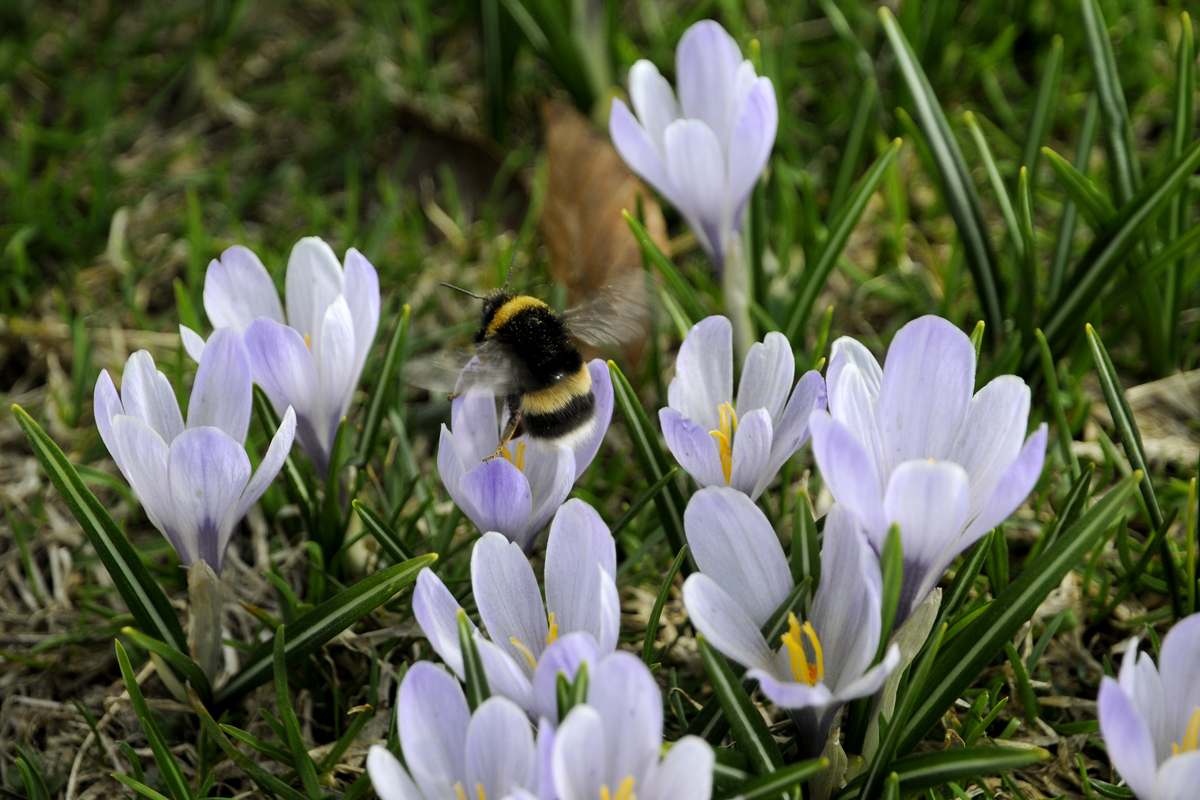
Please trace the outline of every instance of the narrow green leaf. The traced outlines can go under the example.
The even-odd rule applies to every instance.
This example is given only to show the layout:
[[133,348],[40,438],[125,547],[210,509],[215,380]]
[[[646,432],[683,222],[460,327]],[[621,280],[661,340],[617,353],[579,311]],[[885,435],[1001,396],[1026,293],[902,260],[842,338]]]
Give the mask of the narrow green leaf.
[[746,756],[752,769],[760,776],[766,776],[774,772],[782,766],[782,756],[762,717],[754,706],[749,696],[729,667],[723,656],[716,652],[703,636],[698,634],[696,638],[702,660],[715,694],[720,700],[721,707],[732,729],[735,740]]
[[[306,522],[311,525],[315,506],[313,497],[303,476],[290,451],[285,459],[282,470],[290,499],[299,506]],[[273,437],[280,425],[280,421],[270,401],[263,390],[256,384],[253,388],[253,406],[260,423],[268,437]]]
[[983,337],[986,327],[984,320],[979,320],[973,330],[970,336],[970,340],[974,348],[977,363],[981,353]]
[[790,562],[793,580],[798,586],[807,578],[811,578],[812,587],[818,586],[820,581],[820,544],[809,497],[807,491],[803,486],[797,490],[797,496],[793,511],[793,520]]
[[1108,150],[1114,193],[1118,203],[1123,204],[1130,200],[1140,188],[1141,176],[1132,129],[1106,24],[1097,0],[1082,0],[1080,5],[1083,19],[1084,36],[1092,66],[1093,79],[1102,114],[1106,145]]
[[884,153],[879,156],[829,223],[829,233],[819,254],[801,277],[800,282],[786,316],[782,329],[790,342],[797,342],[814,304],[830,273],[840,257],[870,198],[875,191],[889,166],[895,158],[901,145],[901,139],[896,139]]
[[365,528],[375,539],[386,553],[393,564],[398,564],[416,557],[392,528],[376,513],[356,498],[351,505],[362,521]]
[[[286,646],[286,660],[289,665],[295,664],[313,653],[335,636],[365,615],[388,601],[403,588],[414,581],[422,568],[432,565],[437,559],[437,554],[428,554],[393,566],[370,576],[341,592],[289,624]],[[215,694],[216,707],[223,708],[269,679],[272,669],[273,641],[263,643],[247,657],[245,667]]]
[[273,672],[277,703],[286,736],[285,740],[292,755],[293,765],[298,773],[305,790],[311,800],[321,800],[323,793],[318,778],[315,766],[304,743],[299,723],[290,699],[287,668],[286,632],[287,626],[281,626],[275,631],[273,651]]
[[1028,724],[1033,725],[1035,720],[1040,716],[1040,706],[1032,688],[1026,666],[1010,641],[1005,643],[1004,647],[1006,655],[1013,670],[1018,686],[1025,712],[1024,718]]
[[627,211],[622,210],[622,214],[642,249],[644,255],[664,279],[678,300],[683,304],[684,310],[693,324],[708,315],[691,285],[653,241],[643,226]]
[[918,59],[889,9],[881,6],[879,15],[914,103],[916,114],[938,167],[948,206],[957,226],[989,329],[998,333],[1003,331],[1005,305],[997,260],[988,233],[985,217],[968,168],[935,94]]
[[[1135,587],[1149,565],[1156,550],[1167,552],[1169,558],[1169,545],[1167,534],[1177,515],[1178,507],[1174,507],[1168,516],[1155,530],[1147,541],[1145,549],[1135,566],[1127,573],[1120,589],[1105,607],[1103,611],[1096,615],[1095,621],[1099,622],[1106,619]],[[1164,565],[1164,573],[1173,574],[1174,570]]]
[[364,464],[368,461],[374,448],[385,412],[385,405],[389,391],[399,371],[404,352],[410,317],[410,307],[405,303],[402,307],[386,349],[382,368],[376,375],[367,404],[361,432],[359,438],[356,459],[357,463]]
[[1037,278],[1039,271],[1036,243],[1034,236],[1032,201],[1029,170],[1023,166],[1020,170],[1018,178],[1018,224],[1022,241],[1020,285],[1019,294],[1020,304],[1018,315],[1024,337],[1028,340],[1033,329],[1036,310],[1037,286]]
[[164,795],[147,786],[143,783],[118,773],[111,773],[113,778],[131,788],[136,792],[149,800],[169,800]]
[[881,633],[873,665],[880,663],[885,655],[892,631],[899,605],[904,573],[901,533],[898,524],[893,524],[887,533],[880,562],[882,580]]
[[1046,390],[1047,398],[1051,407],[1064,462],[1069,465],[1072,476],[1077,479],[1080,474],[1080,466],[1072,444],[1073,439],[1062,403],[1055,365],[1049,346],[1041,330],[1036,328],[1035,332]]
[[181,653],[188,651],[187,642],[175,612],[166,596],[151,576],[137,551],[117,526],[102,504],[86,486],[66,456],[33,418],[18,405],[12,405],[13,414],[30,443],[35,455],[56,489],[81,526],[133,616],[144,632],[168,644]]
[[614,538],[632,522],[646,505],[657,497],[665,488],[678,471],[679,467],[672,467],[657,480],[628,507],[611,527],[611,533]]
[[[900,789],[902,793],[917,792],[958,780],[964,780],[982,775],[993,774],[1006,770],[1023,768],[1047,759],[1050,754],[1041,748],[998,746],[980,746],[937,750],[904,757],[893,761],[889,767],[900,777]],[[838,800],[850,800],[857,795],[862,782],[861,777],[849,784],[836,796]]]
[[210,683],[207,677],[197,663],[186,655],[153,637],[147,635],[127,626],[120,631],[135,642],[139,647],[159,655],[179,672],[180,676],[195,687],[202,698],[211,696],[212,691]]
[[1024,242],[1012,200],[1001,176],[993,155],[982,130],[972,111],[966,111],[963,115],[963,120],[969,131],[979,153],[1006,224],[1009,236],[1015,246],[1018,261],[1024,257]]
[[[1064,204],[1056,235],[1056,241],[1045,304],[1046,309],[1056,304],[1062,289],[1067,270],[1067,266],[1073,246],[1079,211],[1074,201],[1068,198]],[[1099,112],[1098,101],[1094,92],[1089,95],[1076,147],[1075,169],[1082,174],[1086,173],[1091,152],[1095,142],[1099,125]]]
[[[1170,150],[1171,158],[1177,158],[1193,138],[1195,127],[1196,59],[1193,27],[1190,15],[1185,11],[1180,14],[1181,34],[1176,56],[1176,80],[1173,103],[1174,114]],[[1182,345],[1181,338],[1178,334],[1180,316],[1187,291],[1184,274],[1186,262],[1180,257],[1168,275],[1164,291],[1164,338],[1176,359]],[[1189,186],[1185,185],[1172,201],[1168,214],[1167,241],[1174,243],[1190,220]]]
[[763,776],[737,786],[735,790],[714,794],[714,800],[727,800],[736,796],[746,800],[765,800],[798,790],[800,786],[830,766],[828,759],[823,757],[798,762],[779,769],[768,775]]
[[659,590],[647,621],[647,627],[643,642],[642,659],[648,666],[657,660],[655,644],[660,617],[668,597],[675,578],[690,551],[689,545],[685,544],[677,554],[670,567]]
[[846,137],[842,156],[828,206],[831,216],[836,215],[845,201],[864,152],[872,122],[877,110],[878,90],[876,81],[872,78],[864,80],[859,93],[850,129]]
[[1022,155],[1021,165],[1029,169],[1031,186],[1036,180],[1038,156],[1052,126],[1056,109],[1063,64],[1063,37],[1057,34],[1052,37],[1050,50],[1043,65],[1034,105],[1034,109],[1028,127]]
[[900,800],[900,788],[899,777],[897,773],[892,772],[885,781],[883,789],[882,800]]
[[1090,227],[1095,231],[1101,231],[1116,217],[1117,211],[1108,197],[1104,195],[1086,175],[1055,152],[1046,146],[1042,151],[1046,157],[1051,168],[1072,202],[1076,204]]
[[[640,465],[647,479],[657,483],[669,470],[668,463],[659,444],[656,432],[635,392],[615,362],[609,360],[608,364],[612,379],[616,406],[620,411]],[[677,485],[673,482],[668,482],[665,489],[657,494],[654,498],[664,530],[673,553],[680,553],[686,543],[682,514],[685,504]],[[682,570],[686,576],[696,569],[693,558],[689,555]]]
[[179,763],[166,741],[142,693],[135,674],[127,655],[119,640],[113,640],[120,669],[132,706],[152,750],[163,781],[175,800],[196,800],[190,787]]
[[337,765],[341,758],[357,739],[359,734],[374,715],[374,708],[368,705],[362,707],[351,709],[350,713],[354,715],[354,719],[335,745],[321,761],[318,765],[318,771],[325,776]]
[[966,633],[950,646],[934,666],[927,683],[930,689],[906,717],[897,717],[903,725],[896,752],[908,753],[961,693],[980,673],[1003,646],[1030,617],[1037,607],[1071,569],[1076,567],[1117,518],[1135,488],[1136,480],[1131,476],[1114,487],[1089,510],[1034,563],[1017,577],[985,611]]
[[465,610],[459,608],[457,615],[457,627],[464,668],[466,692],[469,708],[473,712],[491,696],[486,673],[475,640],[472,627]]
[[291,752],[272,743],[263,740],[243,730],[231,725],[221,724],[220,729],[225,733],[261,753],[286,766],[290,769],[294,769],[293,757]]
[[1043,529],[1043,535],[1035,545],[1026,563],[1032,563],[1039,553],[1053,543],[1078,517],[1082,511],[1091,491],[1091,482],[1096,466],[1090,462],[1087,467],[1081,470],[1080,475],[1075,479],[1063,504],[1061,511],[1051,527]]

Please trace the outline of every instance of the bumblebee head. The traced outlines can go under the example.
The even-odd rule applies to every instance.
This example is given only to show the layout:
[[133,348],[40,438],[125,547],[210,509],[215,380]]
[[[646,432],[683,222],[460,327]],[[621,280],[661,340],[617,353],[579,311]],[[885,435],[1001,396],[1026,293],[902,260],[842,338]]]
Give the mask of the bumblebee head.
[[483,342],[498,311],[515,297],[504,288],[490,290],[483,298],[483,306],[481,312],[481,325],[475,336],[474,340],[477,345]]

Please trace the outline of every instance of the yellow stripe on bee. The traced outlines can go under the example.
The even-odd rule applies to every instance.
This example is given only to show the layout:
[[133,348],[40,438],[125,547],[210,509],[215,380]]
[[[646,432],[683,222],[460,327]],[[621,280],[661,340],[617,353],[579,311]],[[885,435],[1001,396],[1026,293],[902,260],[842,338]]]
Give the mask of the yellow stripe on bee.
[[487,333],[490,336],[494,335],[515,316],[525,310],[532,308],[543,308],[547,307],[543,301],[530,296],[517,296],[507,302],[497,310],[488,326]]
[[521,413],[533,415],[551,414],[562,410],[573,398],[587,394],[592,389],[592,378],[585,363],[576,373],[547,388],[523,395],[521,401]]

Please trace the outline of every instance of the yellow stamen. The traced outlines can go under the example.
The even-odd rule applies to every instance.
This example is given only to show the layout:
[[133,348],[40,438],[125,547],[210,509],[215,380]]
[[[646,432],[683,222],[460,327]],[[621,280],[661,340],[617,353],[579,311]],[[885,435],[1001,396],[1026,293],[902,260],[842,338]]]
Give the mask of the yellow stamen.
[[510,642],[525,656],[531,667],[536,669],[537,663],[535,656],[530,649],[514,637],[510,637]]
[[[823,651],[815,631],[809,622],[800,624],[794,613],[788,613],[789,631],[781,636],[781,640],[788,651],[791,666],[795,679],[810,686],[814,686],[824,678]],[[806,636],[814,655],[813,663],[809,662],[805,649],[804,642]]]
[[626,776],[619,785],[615,794],[611,793],[607,785],[602,785],[600,790],[601,800],[637,800],[637,797],[633,790],[635,780],[633,776]]
[[525,449],[526,445],[523,441],[517,444],[515,456],[506,446],[501,446],[499,455],[504,458],[517,467],[518,470],[523,471],[525,456]]
[[1183,739],[1182,745],[1176,744],[1172,745],[1173,753],[1177,755],[1194,751],[1200,748],[1200,707],[1197,707],[1193,713]]
[[466,793],[461,782],[456,782],[453,788],[456,794],[458,800],[469,800]]
[[308,333],[304,333],[304,340],[307,348],[311,349],[311,343],[310,336]]
[[478,795],[478,800],[487,800],[484,788],[482,784],[477,782],[476,786]]
[[553,612],[550,612],[548,616],[549,630],[546,643],[550,644],[556,641],[558,637],[558,626],[555,621],[555,616]]
[[709,433],[717,439],[720,458],[724,476],[728,486],[730,482],[732,467],[732,439],[738,425],[737,416],[731,404],[725,403],[718,407],[719,419],[719,429]]

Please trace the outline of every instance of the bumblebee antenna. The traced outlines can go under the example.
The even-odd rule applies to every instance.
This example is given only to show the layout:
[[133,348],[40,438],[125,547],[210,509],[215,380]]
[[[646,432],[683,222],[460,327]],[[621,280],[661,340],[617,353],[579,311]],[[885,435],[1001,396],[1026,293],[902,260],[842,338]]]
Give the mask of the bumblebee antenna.
[[439,285],[467,295],[475,299],[483,300],[486,299],[467,290],[442,281]]
[[515,263],[518,251],[517,247],[514,246],[513,252],[506,280],[502,288],[502,291],[507,289],[511,281],[512,275],[515,267]]

